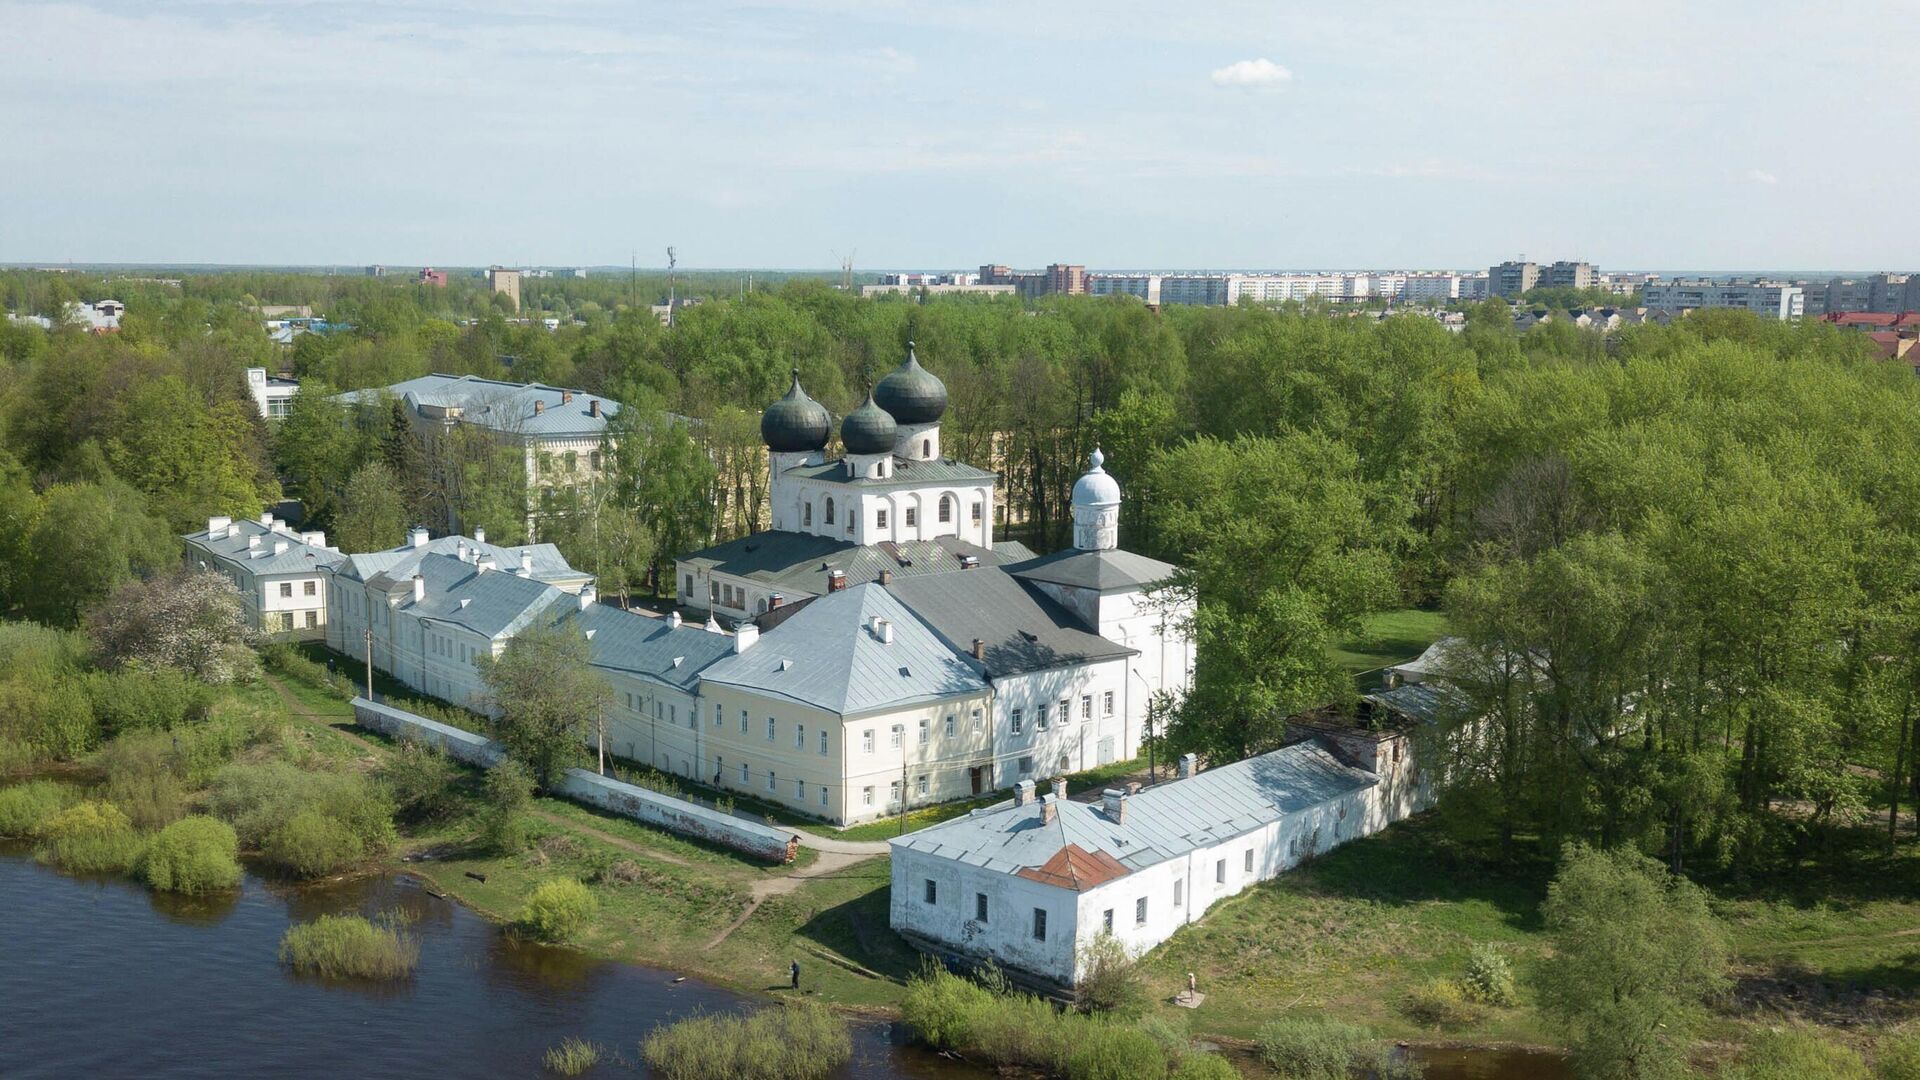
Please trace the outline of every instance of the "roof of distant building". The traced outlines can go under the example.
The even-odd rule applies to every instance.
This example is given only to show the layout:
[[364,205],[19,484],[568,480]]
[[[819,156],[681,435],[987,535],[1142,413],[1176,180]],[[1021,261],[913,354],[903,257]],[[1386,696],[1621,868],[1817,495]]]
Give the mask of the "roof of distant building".
[[[507,434],[535,437],[597,436],[605,431],[608,419],[619,412],[621,403],[582,392],[534,383],[524,384],[466,376],[432,374],[385,387],[357,390],[338,395],[336,399],[348,403],[375,402],[385,395],[399,398],[416,410],[423,407],[448,410],[461,420]],[[599,416],[593,415],[592,402],[600,404]]]
[[[821,596],[765,634],[743,652],[721,659],[701,675],[706,682],[749,689],[820,708],[844,716],[984,692],[988,686],[979,671],[947,645],[903,603],[875,583]],[[891,627],[892,640],[888,642],[874,624],[876,617]]]
[[931,483],[979,483],[996,481],[997,474],[952,459],[916,460],[895,456],[891,475],[885,478],[863,477],[850,477],[845,460],[837,459],[813,465],[802,465],[787,470],[783,475],[801,478],[830,480],[849,485],[872,487],[910,486]]
[[989,676],[995,677],[1137,655],[1139,651],[1089,632],[1065,608],[996,567],[982,567],[964,572],[923,576],[894,581],[890,590],[916,612],[957,651],[969,652],[974,639],[983,641],[983,663]]
[[[1215,845],[1342,795],[1376,785],[1377,776],[1342,762],[1318,742],[1304,742],[1146,789],[1127,797],[1123,823],[1115,821],[1101,804],[1052,799],[1053,821],[1044,821],[1040,805],[1006,802],[889,841],[893,847],[942,856],[972,865],[1080,891],[1114,878],[1113,863],[1130,873]],[[1078,875],[1078,883],[1061,878],[1070,869]]]
[[[185,535],[184,539],[198,549],[206,551],[217,558],[246,568],[248,572],[257,575],[273,575],[309,572],[341,563],[346,557],[336,549],[304,543],[296,531],[268,526],[258,521],[242,519],[220,529],[212,537],[207,530]],[[276,554],[273,550],[276,542],[286,542],[286,551]],[[251,537],[261,538],[257,547],[249,547]]]
[[1006,566],[1007,573],[1025,580],[1093,590],[1103,593],[1134,591],[1165,584],[1177,573],[1177,567],[1139,554],[1117,549],[1088,551],[1068,549],[1062,551]]
[[[591,575],[570,566],[555,545],[546,543],[506,546],[490,544],[462,536],[444,536],[427,542],[424,546],[416,548],[409,543],[384,551],[346,555],[340,572],[347,578],[371,582],[375,576],[384,575],[390,582],[410,577],[421,560],[431,555],[458,555],[461,551],[478,552],[478,559],[492,559],[500,571],[515,574],[524,568],[525,576],[537,581],[570,583],[589,579]],[[477,557],[469,553],[468,561],[474,561]]]
[[962,557],[971,557],[984,567],[1033,558],[1030,551],[1016,542],[1003,542],[991,550],[949,535],[926,541],[887,542],[862,546],[852,542],[791,531],[767,531],[734,540],[682,557],[685,563],[764,584],[792,598],[826,593],[830,571],[841,570],[849,586],[878,580],[883,569],[898,578],[962,570]]

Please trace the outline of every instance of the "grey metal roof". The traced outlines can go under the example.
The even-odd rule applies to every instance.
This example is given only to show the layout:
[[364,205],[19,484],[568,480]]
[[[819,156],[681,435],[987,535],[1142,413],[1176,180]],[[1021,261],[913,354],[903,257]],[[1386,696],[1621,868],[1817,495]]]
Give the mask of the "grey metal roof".
[[731,655],[734,639],[729,635],[707,631],[694,624],[673,625],[669,620],[636,614],[600,602],[562,616],[583,631],[592,633],[589,639],[593,665],[612,670],[641,675],[689,692],[694,688],[702,671],[724,656]]
[[[761,636],[747,651],[721,659],[701,674],[703,681],[749,689],[848,715],[986,691],[987,684],[980,673],[884,587],[872,583],[821,596]],[[876,616],[892,623],[893,642],[884,642],[871,625]]]
[[970,652],[973,639],[984,641],[984,664],[989,678],[1135,655],[1138,651],[1090,632],[1068,610],[995,567],[982,567],[962,572],[923,576],[894,581],[890,590],[918,614],[957,651]]
[[1392,689],[1364,695],[1364,700],[1390,712],[1423,723],[1430,724],[1454,715],[1468,704],[1465,696],[1441,683],[1407,683]]
[[342,577],[370,582],[375,576],[383,574],[394,581],[410,578],[421,560],[432,555],[457,555],[463,546],[469,551],[479,550],[481,558],[491,558],[500,571],[515,573],[524,567],[527,576],[537,581],[570,583],[590,579],[592,575],[570,566],[555,545],[547,543],[522,545],[510,547],[475,541],[471,538],[456,535],[436,538],[418,549],[407,543],[384,551],[346,555],[340,569]]
[[425,584],[425,598],[413,602],[409,593],[401,608],[417,616],[460,627],[492,640],[518,631],[560,603],[577,604],[577,598],[546,583],[499,571],[484,571],[451,555],[433,555],[421,559],[415,570]]
[[984,567],[1031,557],[1029,550],[1016,543],[1004,543],[991,550],[949,535],[926,541],[889,542],[863,546],[847,541],[789,531],[768,531],[737,539],[684,556],[681,561],[764,584],[792,598],[826,593],[829,571],[842,570],[851,586],[877,580],[882,569],[891,571],[897,578],[962,570],[961,555],[971,555]]
[[[597,436],[605,431],[607,419],[621,410],[619,402],[581,392],[534,383],[523,384],[465,376],[432,374],[385,387],[359,390],[336,395],[336,400],[352,404],[376,401],[387,394],[404,400],[409,407],[430,406],[461,409],[461,420],[504,433],[527,436],[556,437]],[[601,402],[601,416],[591,415],[590,401]]]
[[1023,579],[1093,590],[1104,593],[1133,591],[1165,583],[1176,573],[1178,567],[1142,555],[1121,550],[1084,551],[1076,549],[1068,549],[1007,567],[1007,572]]
[[1110,819],[1101,804],[1054,800],[1055,821],[1043,824],[1038,804],[1018,807],[1009,802],[890,840],[891,846],[928,853],[1008,874],[1043,865],[1068,844],[1109,855],[1134,872],[1230,839],[1342,795],[1378,784],[1376,775],[1345,764],[1317,742],[1304,742],[1143,790],[1127,799],[1124,825]]
[[802,478],[831,480],[844,485],[868,487],[906,487],[929,483],[993,483],[998,474],[950,459],[926,461],[909,459],[895,456],[889,478],[849,477],[843,459],[837,459],[814,465],[801,465],[787,470],[785,475]]
[[[242,520],[233,523],[233,530],[223,529],[219,538],[210,538],[206,530],[184,535],[186,542],[221,562],[243,568],[253,575],[272,575],[308,573],[340,564],[345,557],[336,549],[302,543],[297,533],[275,530],[256,521]],[[287,542],[287,550],[277,555],[272,552],[275,542]],[[260,536],[260,548],[249,549],[249,537]]]

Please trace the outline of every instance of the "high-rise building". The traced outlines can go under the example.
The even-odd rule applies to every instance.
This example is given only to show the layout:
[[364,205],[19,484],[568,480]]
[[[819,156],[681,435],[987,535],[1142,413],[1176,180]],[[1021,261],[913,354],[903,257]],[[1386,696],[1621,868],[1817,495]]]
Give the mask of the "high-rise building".
[[445,288],[449,282],[447,272],[428,267],[422,269],[418,275],[417,284]]
[[1065,294],[1070,295],[1085,294],[1087,290],[1087,273],[1084,265],[1054,263],[1047,268],[1046,292],[1052,294]]
[[489,287],[493,293],[506,295],[509,299],[513,310],[518,311],[520,307],[521,271],[493,266],[487,273]]
[[1681,280],[1647,284],[1642,291],[1642,303],[1649,311],[1678,312],[1704,308],[1728,308],[1748,310],[1758,314],[1783,320],[1798,319],[1804,312],[1804,294],[1800,286],[1778,282],[1718,282],[1706,280]]
[[386,268],[382,265],[375,264],[367,266],[365,270],[366,277],[384,277],[386,273]]
[[1539,285],[1540,271],[1538,264],[1531,262],[1517,262],[1509,261],[1490,267],[1488,277],[1488,295],[1509,298],[1516,298]]
[[1540,283],[1552,287],[1564,287],[1584,290],[1594,286],[1596,279],[1596,270],[1591,264],[1583,262],[1557,261],[1547,268]]

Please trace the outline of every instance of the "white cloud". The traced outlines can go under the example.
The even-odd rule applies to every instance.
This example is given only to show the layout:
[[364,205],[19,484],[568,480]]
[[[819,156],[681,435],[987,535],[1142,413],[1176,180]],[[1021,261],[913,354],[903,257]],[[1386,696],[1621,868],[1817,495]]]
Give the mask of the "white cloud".
[[1261,89],[1278,89],[1292,80],[1292,71],[1263,57],[1255,59],[1238,61],[1212,71],[1211,80],[1215,85]]
[[1747,178],[1757,183],[1770,186],[1778,184],[1779,180],[1775,173],[1756,168],[1748,171]]

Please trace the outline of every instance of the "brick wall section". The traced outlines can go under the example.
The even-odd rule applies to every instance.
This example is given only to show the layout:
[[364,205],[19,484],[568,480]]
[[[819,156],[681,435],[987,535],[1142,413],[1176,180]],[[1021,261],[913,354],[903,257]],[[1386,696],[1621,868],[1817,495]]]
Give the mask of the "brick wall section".
[[[554,793],[682,835],[712,842],[775,863],[791,862],[798,849],[798,837],[789,831],[745,819],[579,769],[569,769]],[[438,747],[457,761],[485,768],[496,764],[504,756],[498,745],[483,737],[411,713],[357,697],[352,702],[358,724],[397,739],[417,741]]]

